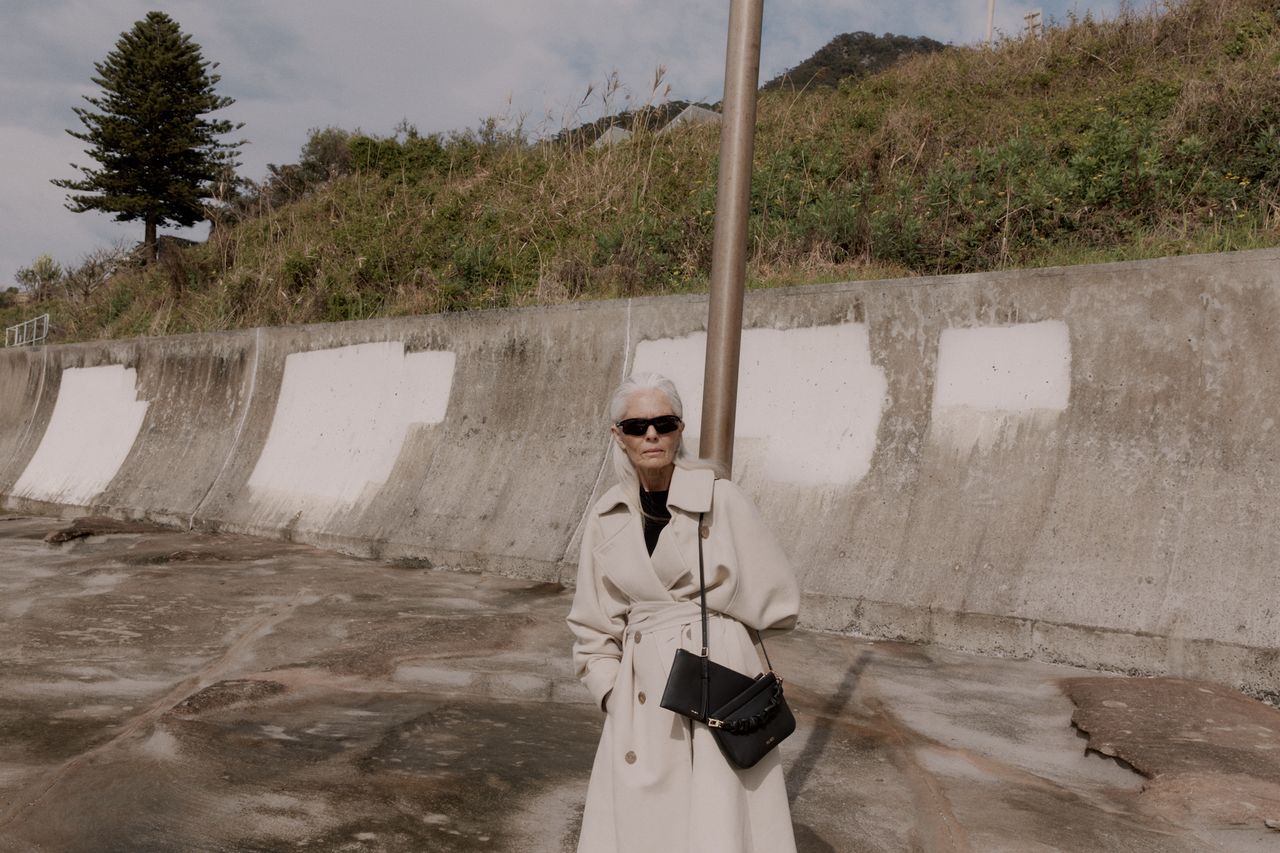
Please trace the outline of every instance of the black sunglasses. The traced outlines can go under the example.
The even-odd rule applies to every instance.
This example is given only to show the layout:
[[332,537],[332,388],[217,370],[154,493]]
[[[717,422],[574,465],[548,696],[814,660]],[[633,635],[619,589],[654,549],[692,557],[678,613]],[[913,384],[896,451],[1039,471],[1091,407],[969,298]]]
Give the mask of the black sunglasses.
[[630,418],[619,421],[616,425],[624,434],[631,436],[642,436],[646,434],[651,424],[658,434],[665,434],[673,432],[681,426],[682,422],[678,416],[672,415],[665,415],[654,418]]

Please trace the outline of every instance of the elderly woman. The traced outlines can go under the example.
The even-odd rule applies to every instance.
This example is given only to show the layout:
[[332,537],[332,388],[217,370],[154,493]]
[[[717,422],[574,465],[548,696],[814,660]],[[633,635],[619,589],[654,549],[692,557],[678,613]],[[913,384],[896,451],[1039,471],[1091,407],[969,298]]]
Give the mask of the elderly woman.
[[574,668],[606,716],[591,776],[578,849],[582,853],[786,853],[796,850],[784,781],[776,748],[751,769],[738,769],[724,758],[709,728],[659,706],[675,651],[681,647],[697,653],[701,645],[698,568],[700,541],[704,551],[711,658],[751,677],[764,670],[747,628],[763,631],[791,629],[796,622],[799,594],[789,563],[750,499],[730,481],[717,478],[710,465],[693,461],[683,448],[682,404],[672,381],[655,374],[637,374],[618,386],[609,405],[617,483],[587,513],[575,598],[568,620],[574,635]]

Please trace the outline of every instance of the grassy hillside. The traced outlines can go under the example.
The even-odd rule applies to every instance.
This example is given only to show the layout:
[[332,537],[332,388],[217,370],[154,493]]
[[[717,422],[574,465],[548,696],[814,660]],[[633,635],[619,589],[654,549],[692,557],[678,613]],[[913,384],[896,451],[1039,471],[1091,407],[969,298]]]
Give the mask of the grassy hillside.
[[[828,89],[766,91],[760,100],[750,241],[752,286],[1042,266],[1280,244],[1280,5],[1274,0],[1186,0],[1158,13],[1128,13],[1115,21],[1075,20],[1047,30],[1044,40],[1014,40],[986,48],[953,48],[907,59],[885,72]],[[106,285],[46,301],[61,340],[346,319],[703,289],[710,261],[718,134],[713,126],[656,136],[641,121],[631,142],[596,151],[569,138],[530,144],[496,126],[453,136],[340,137],[342,174],[287,197],[260,191],[239,220],[217,230],[207,244],[176,251],[154,267],[117,272]]]

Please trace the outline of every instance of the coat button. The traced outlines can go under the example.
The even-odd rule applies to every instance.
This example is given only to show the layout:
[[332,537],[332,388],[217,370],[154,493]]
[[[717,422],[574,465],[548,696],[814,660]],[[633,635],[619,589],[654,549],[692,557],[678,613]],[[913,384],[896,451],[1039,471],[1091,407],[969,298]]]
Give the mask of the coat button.
[[627,764],[634,764],[636,760],[636,755],[634,751],[628,751],[625,755],[625,760]]
[[640,704],[644,704],[647,698],[645,693],[642,690],[638,695],[638,700]]
[[710,536],[710,528],[706,525],[702,525],[699,531],[701,538],[706,539]]
[[642,640],[642,632],[636,631],[633,635],[633,642],[638,643]]

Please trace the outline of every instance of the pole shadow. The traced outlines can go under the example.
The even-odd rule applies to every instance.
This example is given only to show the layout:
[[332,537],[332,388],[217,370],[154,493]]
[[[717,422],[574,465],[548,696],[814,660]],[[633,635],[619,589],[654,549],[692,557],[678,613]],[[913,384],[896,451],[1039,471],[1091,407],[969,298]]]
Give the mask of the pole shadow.
[[822,704],[816,717],[812,729],[804,747],[793,763],[787,781],[789,803],[793,803],[802,791],[832,737],[832,721],[841,715],[851,700],[864,670],[871,660],[871,653],[865,649],[860,651],[846,672],[837,690]]

